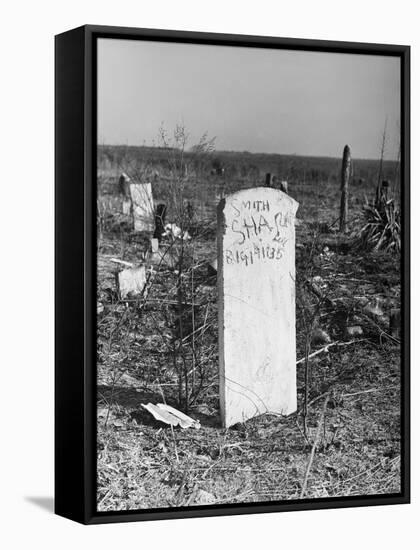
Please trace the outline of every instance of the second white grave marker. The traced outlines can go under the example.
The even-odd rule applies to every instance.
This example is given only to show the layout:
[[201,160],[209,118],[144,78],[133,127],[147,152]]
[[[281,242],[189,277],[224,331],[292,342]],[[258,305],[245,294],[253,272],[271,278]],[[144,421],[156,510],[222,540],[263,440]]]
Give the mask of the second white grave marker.
[[218,210],[218,272],[220,395],[222,422],[225,428],[264,413],[270,412],[288,415],[296,410],[296,353],[295,328],[295,219],[298,203],[288,195],[276,189],[261,187],[238,192],[225,198],[220,204]]
[[154,206],[151,183],[139,183],[137,184],[130,184],[130,191],[132,203],[132,209],[134,221],[134,231],[154,231]]

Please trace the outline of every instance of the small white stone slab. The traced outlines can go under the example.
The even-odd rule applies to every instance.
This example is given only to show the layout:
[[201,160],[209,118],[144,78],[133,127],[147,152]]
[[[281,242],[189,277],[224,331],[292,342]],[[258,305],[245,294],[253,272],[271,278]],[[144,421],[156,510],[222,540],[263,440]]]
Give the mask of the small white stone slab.
[[141,294],[146,283],[146,269],[144,265],[139,267],[125,269],[121,271],[117,274],[118,282],[118,288],[121,299],[125,299],[129,294],[136,295]]
[[159,240],[156,238],[150,238],[151,246],[152,253],[157,253],[159,250]]
[[131,205],[132,203],[130,199],[123,199],[122,208],[123,214],[126,215],[130,215],[131,213]]
[[284,192],[272,188],[260,187],[240,191],[223,199],[218,208],[218,284],[220,384],[220,396],[222,423],[226,427],[268,412],[286,415],[296,411],[295,258],[295,231],[294,222],[298,203]]
[[137,184],[130,184],[130,191],[132,203],[132,207],[134,222],[134,231],[154,231],[154,206],[151,183],[139,183]]

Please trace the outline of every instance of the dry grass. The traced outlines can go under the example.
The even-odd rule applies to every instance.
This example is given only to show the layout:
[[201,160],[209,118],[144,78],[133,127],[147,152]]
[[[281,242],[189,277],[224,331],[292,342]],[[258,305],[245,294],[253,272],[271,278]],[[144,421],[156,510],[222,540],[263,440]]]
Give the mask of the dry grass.
[[[173,269],[166,265],[155,267],[147,299],[120,302],[116,294],[111,256],[137,263],[147,248],[147,237],[132,233],[126,219],[120,215],[110,179],[98,188],[102,214],[98,251],[98,299],[105,307],[98,320],[98,510],[103,511],[299,499],[325,396],[329,396],[317,446],[307,480],[305,498],[316,498],[395,493],[400,491],[400,348],[398,340],[389,336],[386,320],[389,310],[400,305],[399,258],[397,254],[353,249],[351,238],[339,236],[332,231],[339,192],[328,183],[293,187],[291,193],[301,204],[298,216],[306,220],[297,230],[297,320],[298,359],[305,357],[306,347],[303,314],[316,310],[316,324],[342,345],[329,348],[328,353],[320,353],[310,360],[309,404],[305,432],[302,412],[304,392],[304,364],[298,364],[298,412],[288,417],[262,416],[225,431],[220,426],[218,404],[217,297],[215,278],[207,273],[206,262],[214,257],[215,248],[214,200],[207,185],[199,197],[193,197],[198,218],[207,220],[194,245],[197,267],[194,271],[195,328],[202,327],[195,335],[198,392],[188,413],[201,421],[201,430],[173,429],[157,422],[141,407],[141,403],[164,401],[178,407],[177,369],[173,362],[173,349],[176,333],[176,317],[172,305],[176,276]],[[353,191],[350,213],[352,228],[360,227],[365,188]],[[362,326],[363,336],[355,341],[343,331],[343,316],[347,325]],[[384,312],[383,317],[372,317],[365,307],[378,299]],[[310,351],[324,347],[314,343]]]

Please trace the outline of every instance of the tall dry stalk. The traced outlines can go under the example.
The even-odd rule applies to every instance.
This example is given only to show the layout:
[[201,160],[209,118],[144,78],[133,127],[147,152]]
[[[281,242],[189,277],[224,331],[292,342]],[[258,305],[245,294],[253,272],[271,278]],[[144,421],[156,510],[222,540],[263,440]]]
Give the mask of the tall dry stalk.
[[380,157],[378,173],[377,184],[376,189],[375,204],[376,208],[380,203],[381,197],[381,186],[383,171],[383,164],[386,145],[387,129],[387,118],[386,118],[383,132],[382,137]]
[[190,177],[193,166],[200,166],[203,160],[214,151],[214,139],[209,139],[205,133],[198,143],[190,149],[188,158],[186,152],[189,137],[184,125],[177,125],[171,138],[162,126],[160,129],[159,142],[167,151],[167,161],[169,169],[169,178],[167,184],[168,209],[171,214],[171,219],[180,229],[180,237],[175,244],[176,254],[176,278],[175,283],[176,315],[176,328],[172,333],[173,364],[177,372],[178,380],[178,398],[179,404],[187,413],[191,403],[197,398],[197,347],[196,292],[194,273],[196,268],[195,243],[200,236],[200,232],[192,232],[193,213],[191,203],[187,201],[188,193],[198,182]]

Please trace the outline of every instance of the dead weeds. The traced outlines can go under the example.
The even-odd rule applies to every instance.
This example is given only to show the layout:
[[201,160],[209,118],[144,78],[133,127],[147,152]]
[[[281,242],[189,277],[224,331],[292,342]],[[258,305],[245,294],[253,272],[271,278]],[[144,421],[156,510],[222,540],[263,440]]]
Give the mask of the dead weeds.
[[[163,264],[152,271],[153,281],[146,298],[119,301],[115,291],[112,257],[137,262],[144,256],[148,241],[131,233],[115,210],[107,213],[98,242],[98,300],[104,307],[98,317],[97,390],[98,403],[97,460],[97,506],[99,511],[112,511],[300,499],[305,482],[305,499],[398,493],[400,489],[400,342],[388,334],[387,320],[391,309],[400,305],[400,257],[380,252],[362,252],[351,249],[351,236],[341,237],[334,231],[332,218],[325,224],[328,208],[328,192],[318,198],[322,203],[323,225],[309,208],[305,196],[295,197],[304,203],[309,218],[297,228],[297,302],[304,305],[297,308],[297,341],[298,359],[304,358],[307,350],[302,309],[314,312],[315,324],[328,334],[332,345],[310,359],[308,403],[305,432],[302,411],[304,395],[304,363],[298,363],[298,411],[286,418],[275,415],[265,415],[225,430],[220,427],[218,397],[217,319],[217,292],[214,273],[208,272],[207,265],[215,256],[214,226],[201,233],[195,250],[198,266],[195,270],[194,321],[186,337],[195,339],[195,358],[190,354],[183,359],[195,369],[196,394],[192,394],[189,414],[201,422],[201,430],[173,429],[157,422],[141,407],[142,403],[164,402],[178,407],[176,366],[172,360],[176,319],[173,308],[176,273]],[[348,325],[360,327],[362,334],[353,339],[344,330]],[[308,471],[310,457],[317,433],[316,448]],[[313,345],[309,351],[313,353],[325,345]],[[308,271],[308,254],[314,258]],[[327,395],[328,399],[323,417],[322,412]]]

